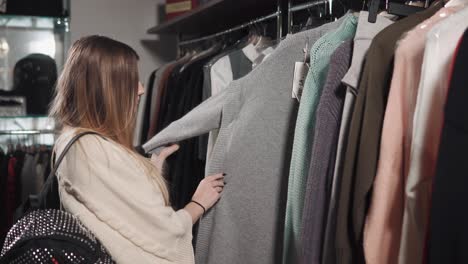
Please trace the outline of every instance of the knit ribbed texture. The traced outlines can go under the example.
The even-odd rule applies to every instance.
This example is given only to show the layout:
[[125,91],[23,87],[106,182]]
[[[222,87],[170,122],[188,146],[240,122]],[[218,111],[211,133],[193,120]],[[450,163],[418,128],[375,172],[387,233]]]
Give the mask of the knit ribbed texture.
[[[185,210],[174,211],[172,207],[165,205],[161,190],[154,185],[150,179],[156,175],[147,174],[141,163],[118,144],[109,139],[104,139],[96,135],[89,135],[81,138],[68,151],[59,167],[57,172],[60,200],[64,210],[77,217],[83,225],[89,229],[101,242],[116,263],[129,263],[194,264],[194,255],[192,243],[192,220],[190,214]],[[68,142],[77,134],[77,129],[67,129],[56,141],[56,155],[60,156]]]
[[219,127],[219,134],[207,163],[207,174],[226,172],[225,180],[227,184],[220,200],[200,221],[195,254],[197,264],[217,264],[221,263],[232,264],[273,264],[281,262],[283,241],[282,232],[284,226],[286,187],[297,108],[297,101],[291,97],[295,61],[301,61],[304,56],[303,49],[307,44],[310,48],[314,42],[331,30],[338,28],[342,21],[336,21],[323,26],[287,37],[271,55],[248,75],[231,83],[228,87],[164,129],[144,146],[146,151],[151,151],[167,143],[175,142],[199,135]]
[[321,263],[321,257],[327,212],[335,163],[337,144],[344,100],[346,92],[346,87],[341,84],[341,80],[346,73],[350,65],[352,50],[352,40],[348,40],[338,47],[331,57],[329,70],[324,88],[317,108],[313,147],[306,189],[302,223],[303,227],[302,236],[302,258],[300,263],[315,264]]
[[357,24],[357,17],[351,14],[347,14],[337,22],[341,22],[340,27],[335,31],[328,33],[317,41],[312,47],[310,51],[310,69],[307,76],[298,112],[294,137],[293,150],[289,175],[284,242],[283,264],[297,263],[299,252],[301,248],[300,241],[300,236],[305,189],[310,160],[311,146],[313,139],[313,135],[315,120],[315,114],[318,102],[325,82],[331,55],[342,42],[353,37],[355,33]]
[[357,85],[367,51],[375,35],[389,25],[393,23],[385,14],[379,14],[375,23],[368,22],[368,12],[361,11],[359,17],[358,24],[353,44],[352,60],[350,68],[342,81],[347,87],[346,95],[344,103],[339,135],[337,145],[337,152],[330,200],[328,208],[328,214],[324,240],[322,262],[324,264],[332,264],[336,263],[336,253],[335,246],[337,215],[339,195],[341,192],[341,184],[344,160],[352,114],[359,86]]

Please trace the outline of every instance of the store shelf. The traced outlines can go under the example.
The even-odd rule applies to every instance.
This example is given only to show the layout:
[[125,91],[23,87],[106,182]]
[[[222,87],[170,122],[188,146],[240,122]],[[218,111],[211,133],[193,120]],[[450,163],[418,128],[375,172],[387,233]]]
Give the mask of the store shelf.
[[31,119],[36,118],[34,119],[45,118],[50,118],[49,116],[45,115],[28,115],[24,116],[0,116],[0,119]]
[[273,13],[277,10],[277,0],[213,0],[185,14],[149,29],[147,32],[151,34],[180,34],[198,36],[206,35],[215,33],[249,21],[253,19]]

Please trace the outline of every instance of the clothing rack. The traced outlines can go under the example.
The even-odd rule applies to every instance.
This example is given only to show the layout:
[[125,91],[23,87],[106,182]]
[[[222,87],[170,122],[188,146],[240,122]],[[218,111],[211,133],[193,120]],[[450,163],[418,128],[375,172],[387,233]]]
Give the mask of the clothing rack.
[[[212,39],[237,31],[241,30],[258,23],[266,21],[272,19],[277,19],[277,39],[280,40],[286,34],[291,33],[292,22],[293,17],[293,13],[304,10],[309,9],[321,5],[326,4],[330,4],[332,0],[324,0],[308,1],[302,4],[293,5],[291,0],[283,1],[285,0],[277,0],[277,9],[274,13],[258,18],[223,31],[219,32],[209,35],[197,38],[187,40],[179,41],[179,47],[201,42]],[[179,34],[179,40],[181,37]]]
[[293,13],[304,10],[306,10],[319,5],[330,3],[330,1],[328,0],[322,0],[314,1],[293,6],[291,4],[291,0],[289,0],[288,3],[288,33],[292,32],[291,31],[293,20]]
[[[183,46],[212,39],[231,33],[240,30],[258,23],[266,21],[275,18],[279,19],[279,21],[281,21],[279,17],[281,17],[281,11],[277,11],[273,13],[263,17],[253,20],[232,28],[213,34],[206,36],[189,40],[185,41],[181,41],[179,42],[179,46]],[[278,29],[277,28],[279,36],[281,34],[279,28]],[[277,22],[280,23],[282,22]]]
[[289,10],[290,13],[294,13],[295,12],[300,11],[314,7],[318,5],[325,4],[329,2],[328,0],[317,0],[319,1],[314,1],[310,3],[306,3],[290,7]]

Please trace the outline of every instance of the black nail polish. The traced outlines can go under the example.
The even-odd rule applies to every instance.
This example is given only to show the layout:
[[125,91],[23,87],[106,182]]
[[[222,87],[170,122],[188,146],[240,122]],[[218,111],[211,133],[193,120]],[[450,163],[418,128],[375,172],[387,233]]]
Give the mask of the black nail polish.
[[228,174],[224,173],[221,175],[225,176]]

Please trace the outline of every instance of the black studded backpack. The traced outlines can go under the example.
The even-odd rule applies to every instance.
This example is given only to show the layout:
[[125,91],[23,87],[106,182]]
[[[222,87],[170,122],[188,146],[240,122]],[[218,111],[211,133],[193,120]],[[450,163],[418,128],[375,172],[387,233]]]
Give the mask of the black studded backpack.
[[5,240],[0,257],[0,264],[37,264],[41,263],[62,264],[86,264],[90,263],[101,264],[108,264],[115,263],[104,247],[94,235],[74,216],[64,211],[60,210],[60,200],[58,190],[58,181],[56,176],[56,172],[61,162],[72,145],[81,137],[88,134],[98,134],[94,132],[83,132],[72,138],[59,157],[48,178],[36,200],[29,200],[16,211],[21,217],[9,231]]

